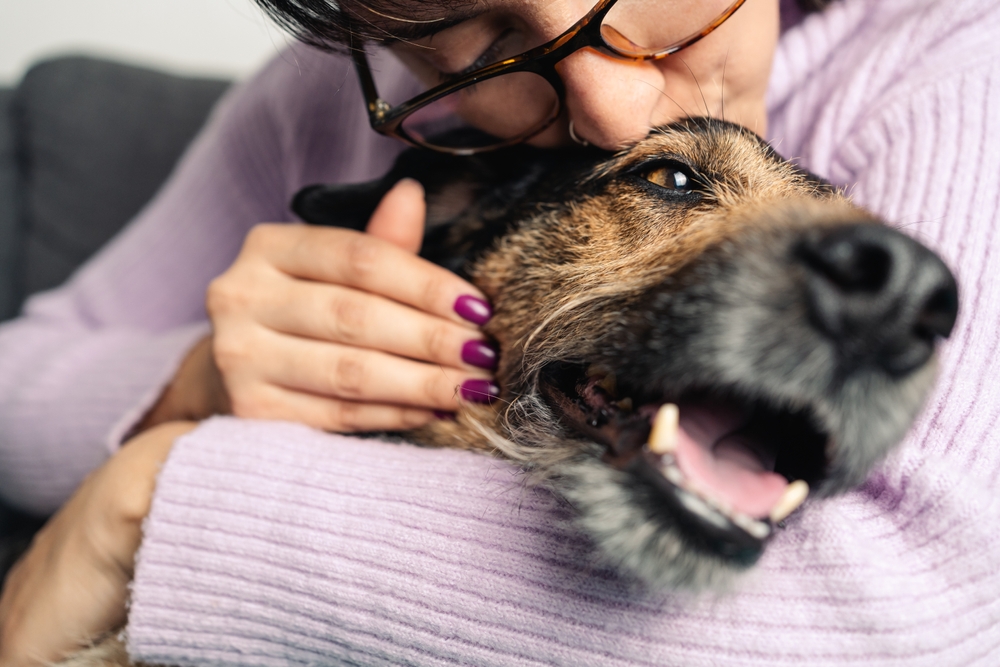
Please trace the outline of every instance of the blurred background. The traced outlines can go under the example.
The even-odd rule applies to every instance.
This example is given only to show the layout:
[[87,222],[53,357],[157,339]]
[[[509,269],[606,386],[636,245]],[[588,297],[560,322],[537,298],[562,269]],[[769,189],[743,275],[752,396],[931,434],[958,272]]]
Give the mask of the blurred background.
[[179,74],[234,78],[244,77],[282,48],[288,39],[270,24],[251,0],[0,0],[0,84],[9,86],[17,82],[30,63],[46,57],[71,53],[88,53],[152,67]]
[[[245,78],[289,43],[250,0],[0,0],[0,322],[15,315],[28,295],[58,285],[135,215],[163,182],[231,80]],[[0,581],[42,523],[46,509],[18,505],[0,490]],[[91,56],[86,58],[59,58],[70,55]]]

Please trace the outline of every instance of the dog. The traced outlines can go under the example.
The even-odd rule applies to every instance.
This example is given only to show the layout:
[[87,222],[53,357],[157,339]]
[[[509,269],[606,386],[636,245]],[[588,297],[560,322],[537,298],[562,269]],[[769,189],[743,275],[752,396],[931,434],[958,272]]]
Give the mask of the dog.
[[428,226],[421,255],[468,278],[490,298],[495,310],[485,330],[499,345],[501,396],[492,407],[464,406],[454,422],[437,422],[405,435],[417,444],[490,450],[516,462],[575,506],[581,525],[612,564],[653,587],[719,588],[758,559],[775,527],[808,496],[827,497],[857,486],[904,436],[932,387],[936,340],[949,336],[957,315],[956,279],[936,254],[857,207],[832,185],[784,160],[754,133],[728,122],[690,118],[654,131],[642,143],[613,156],[594,150],[543,151],[524,146],[468,158],[411,151],[381,180],[358,186],[312,186],[298,193],[292,208],[308,223],[363,228],[383,194],[403,176],[421,181],[428,196]]
[[[468,158],[407,150],[384,178],[367,184],[309,186],[296,195],[292,208],[307,223],[363,229],[382,196],[402,177],[417,178],[425,187],[429,214],[421,255],[471,280],[491,301],[495,313],[484,329],[498,344],[500,397],[489,405],[464,404],[456,416],[400,435],[414,443],[494,452],[516,463],[571,504],[581,527],[608,561],[643,586],[674,589],[723,590],[758,560],[778,525],[809,497],[829,497],[856,487],[905,435],[933,386],[936,342],[950,334],[957,316],[958,294],[954,276],[936,254],[850,202],[843,192],[782,158],[750,130],[716,119],[690,118],[656,130],[637,145],[614,155],[591,148],[540,150],[524,145]],[[112,641],[101,649],[123,661],[121,646]]]

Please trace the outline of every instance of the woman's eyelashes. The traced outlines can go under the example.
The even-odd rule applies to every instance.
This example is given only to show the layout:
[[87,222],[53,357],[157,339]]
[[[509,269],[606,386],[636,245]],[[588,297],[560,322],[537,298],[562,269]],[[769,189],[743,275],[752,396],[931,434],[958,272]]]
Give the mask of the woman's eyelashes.
[[518,53],[518,44],[522,43],[524,39],[518,39],[514,29],[508,28],[501,33],[470,65],[456,72],[439,72],[442,82],[454,80],[477,70],[488,66]]

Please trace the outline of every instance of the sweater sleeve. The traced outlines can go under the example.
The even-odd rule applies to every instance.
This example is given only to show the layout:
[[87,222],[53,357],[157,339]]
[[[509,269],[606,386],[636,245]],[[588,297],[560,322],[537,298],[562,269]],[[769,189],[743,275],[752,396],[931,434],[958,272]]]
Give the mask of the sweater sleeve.
[[[947,76],[938,76],[935,61],[892,72],[888,53],[870,73],[890,83],[843,104],[854,116],[828,120],[831,130],[821,171],[853,186],[854,197],[938,250],[958,274],[962,295],[960,321],[942,350],[940,382],[905,443],[861,488],[836,499],[810,502],[772,542],[762,559],[732,593],[707,599],[642,591],[603,568],[587,539],[572,528],[571,515],[550,496],[523,488],[511,467],[483,456],[330,436],[287,424],[212,420],[178,442],[161,475],[138,564],[128,630],[129,648],[137,660],[174,664],[543,665],[826,666],[994,665],[1000,655],[1000,500],[997,485],[1000,450],[995,430],[1000,414],[1000,291],[1000,251],[995,224],[1000,185],[1000,59],[957,57],[996,35],[969,29],[941,47],[939,62],[952,62]],[[940,2],[920,20],[923,27],[958,23],[953,4]],[[865,41],[865,48],[922,49],[912,34]],[[878,3],[847,0],[843,12],[857,14]],[[822,124],[807,116],[797,121],[803,133]],[[802,53],[800,57],[823,63],[823,54]]]
[[[357,139],[364,111],[345,60],[298,47],[282,53],[254,79],[228,93],[160,193],[121,234],[85,265],[62,288],[30,298],[20,318],[0,326],[0,498],[35,513],[49,513],[61,504],[87,473],[102,462],[155,401],[194,342],[209,332],[203,300],[208,283],[232,263],[249,228],[259,222],[290,221],[289,194],[309,180],[338,180],[367,176],[387,161],[364,156],[375,151]],[[362,153],[360,164],[351,157]]]

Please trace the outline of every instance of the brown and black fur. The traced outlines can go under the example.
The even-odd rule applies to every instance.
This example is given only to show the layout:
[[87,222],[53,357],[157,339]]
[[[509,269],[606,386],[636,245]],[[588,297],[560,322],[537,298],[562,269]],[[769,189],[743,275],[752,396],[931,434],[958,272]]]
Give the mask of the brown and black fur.
[[[950,273],[935,255],[852,204],[841,192],[783,159],[750,131],[718,120],[688,119],[658,130],[636,146],[613,156],[589,149],[549,152],[523,147],[466,159],[408,150],[383,180],[361,185],[308,187],[297,196],[293,207],[305,221],[363,228],[380,197],[403,176],[422,180],[428,197],[428,227],[422,255],[471,279],[491,300],[495,313],[485,330],[499,344],[501,399],[491,406],[464,405],[454,421],[440,421],[402,436],[425,445],[483,450],[518,462],[532,479],[561,494],[574,508],[580,524],[608,560],[645,585],[701,589],[723,587],[755,561],[766,544],[733,530],[718,530],[680,508],[645,446],[650,420],[637,407],[698,393],[751,404],[785,442],[776,453],[776,472],[809,482],[815,496],[829,496],[856,486],[905,434],[933,384],[935,340],[951,332],[958,296]],[[890,269],[865,256],[842,275],[827,251],[843,236],[862,248],[881,248],[893,258]],[[118,664],[125,656],[115,639],[77,657],[77,665]],[[677,189],[653,183],[672,173],[681,172],[692,187]],[[603,378],[598,391],[586,376],[596,368]]]

